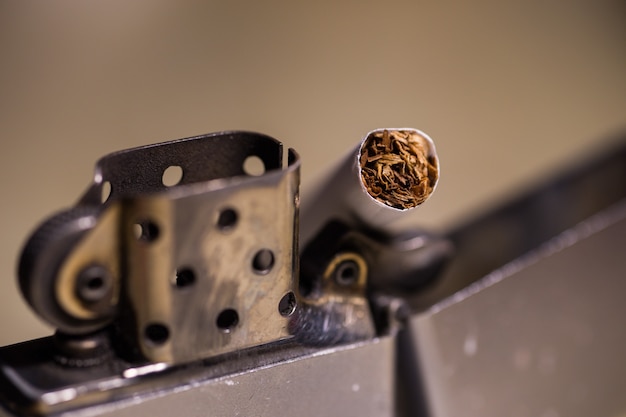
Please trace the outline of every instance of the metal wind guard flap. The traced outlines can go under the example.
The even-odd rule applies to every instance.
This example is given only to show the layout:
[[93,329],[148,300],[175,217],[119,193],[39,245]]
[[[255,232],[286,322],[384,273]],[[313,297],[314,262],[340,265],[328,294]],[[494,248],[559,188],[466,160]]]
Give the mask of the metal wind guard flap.
[[[135,352],[150,362],[181,363],[271,342],[289,337],[288,323],[296,305],[297,247],[297,204],[299,184],[299,159],[290,149],[289,165],[282,169],[282,144],[266,136],[243,132],[226,132],[138,148],[109,155],[98,162],[94,182],[77,206],[43,224],[44,233],[35,233],[26,248],[20,275],[22,289],[36,311],[64,333],[71,335],[88,333],[112,323],[119,329],[128,352]],[[51,256],[38,248],[49,248],[53,243],[64,248]],[[110,194],[103,203],[100,197],[105,186],[110,187]],[[178,171],[178,177],[167,178],[167,170]]]

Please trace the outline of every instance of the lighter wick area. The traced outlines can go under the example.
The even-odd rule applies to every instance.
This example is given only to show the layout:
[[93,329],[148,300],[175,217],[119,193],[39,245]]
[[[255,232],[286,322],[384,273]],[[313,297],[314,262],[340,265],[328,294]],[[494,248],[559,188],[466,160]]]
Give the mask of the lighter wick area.
[[404,210],[418,206],[427,200],[433,192],[439,176],[437,157],[431,153],[431,147],[428,141],[416,132],[408,130],[384,130],[372,133],[366,139],[362,147],[359,159],[361,180],[368,193],[376,200],[388,206]]

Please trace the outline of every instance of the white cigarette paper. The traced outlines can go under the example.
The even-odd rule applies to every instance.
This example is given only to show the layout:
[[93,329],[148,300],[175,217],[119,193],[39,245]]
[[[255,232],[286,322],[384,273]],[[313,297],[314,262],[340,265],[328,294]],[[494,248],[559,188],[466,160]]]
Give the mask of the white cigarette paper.
[[301,244],[305,245],[330,219],[340,220],[358,227],[366,227],[376,229],[384,229],[386,225],[402,217],[426,201],[435,190],[439,177],[439,163],[435,147],[431,138],[419,130],[408,128],[389,128],[370,131],[360,142],[329,174],[324,181],[320,182],[312,193],[304,194],[300,218]]

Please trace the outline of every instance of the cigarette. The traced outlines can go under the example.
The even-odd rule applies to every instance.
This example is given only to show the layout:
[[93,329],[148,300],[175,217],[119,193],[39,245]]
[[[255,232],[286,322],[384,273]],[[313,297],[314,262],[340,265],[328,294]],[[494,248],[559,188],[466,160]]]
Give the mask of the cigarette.
[[407,128],[387,128],[370,131],[360,142],[316,188],[313,192],[303,195],[300,220],[301,244],[304,245],[328,222],[333,219],[340,220],[354,227],[383,230],[391,223],[403,217],[430,198],[436,187],[440,173],[439,161],[434,143],[430,137],[417,129]]
[[439,176],[438,160],[432,140],[423,133],[414,129],[379,129],[369,133],[361,143],[359,154],[359,175],[365,191],[375,200],[387,206],[401,210],[409,210],[425,202],[434,192]]

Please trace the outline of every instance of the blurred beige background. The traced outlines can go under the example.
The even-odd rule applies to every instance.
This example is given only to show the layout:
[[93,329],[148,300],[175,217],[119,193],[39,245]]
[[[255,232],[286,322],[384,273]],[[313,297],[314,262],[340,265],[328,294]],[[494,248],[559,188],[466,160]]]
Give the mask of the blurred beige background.
[[365,132],[378,127],[412,126],[426,131],[435,139],[444,171],[437,193],[413,221],[437,230],[489,206],[578,157],[605,145],[609,135],[626,126],[626,4],[622,1],[478,1],[350,2],[134,1],[105,1],[3,2],[0,6],[0,192],[0,346],[51,332],[25,306],[15,284],[15,264],[21,246],[34,225],[54,211],[73,204],[90,180],[95,159],[114,150],[225,129],[249,129],[271,134],[299,151],[303,159],[303,192],[328,163],[356,143]]

